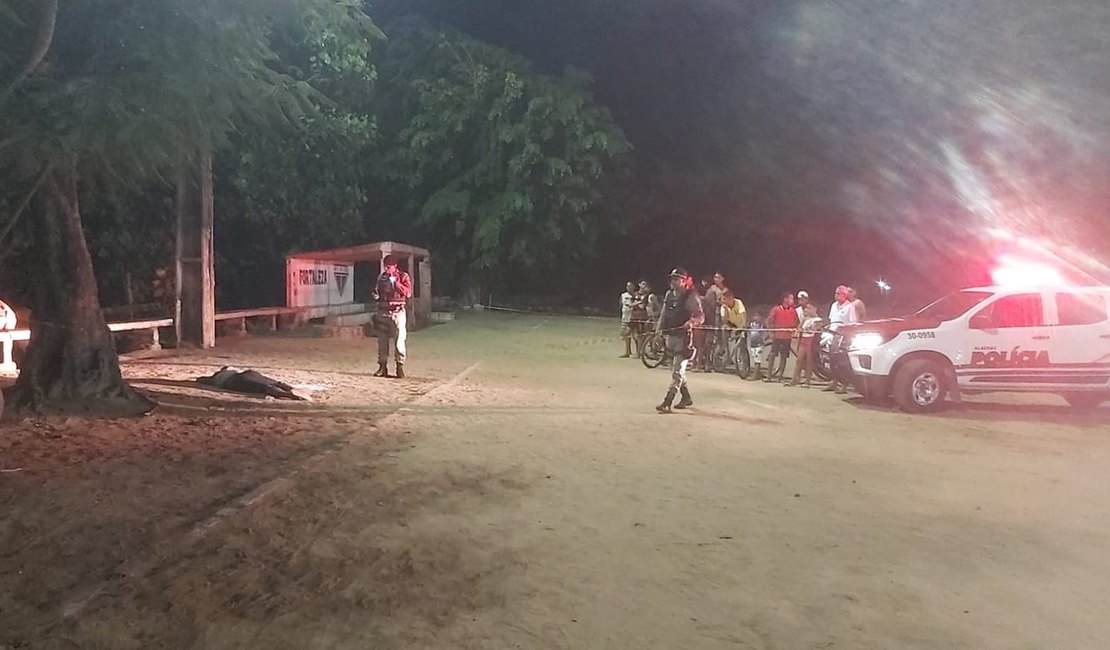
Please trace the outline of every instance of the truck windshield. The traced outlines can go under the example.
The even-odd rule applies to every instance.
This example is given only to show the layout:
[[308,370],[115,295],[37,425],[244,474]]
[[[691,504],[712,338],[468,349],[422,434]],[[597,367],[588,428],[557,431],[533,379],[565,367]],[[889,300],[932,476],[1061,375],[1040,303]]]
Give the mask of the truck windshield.
[[961,291],[949,295],[927,306],[916,313],[915,317],[927,320],[948,321],[961,315],[990,296],[990,292],[972,291]]

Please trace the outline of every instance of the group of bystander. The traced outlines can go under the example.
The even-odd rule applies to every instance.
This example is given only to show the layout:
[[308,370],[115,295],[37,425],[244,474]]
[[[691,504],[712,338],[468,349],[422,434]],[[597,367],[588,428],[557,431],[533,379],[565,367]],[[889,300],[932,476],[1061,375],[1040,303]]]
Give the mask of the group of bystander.
[[[646,280],[628,282],[620,300],[623,358],[638,356],[648,336],[655,334],[666,336],[666,348],[672,370],[672,388],[658,410],[669,413],[675,396],[683,395],[676,408],[684,408],[693,404],[686,385],[685,370],[712,371],[711,352],[721,346],[745,345],[754,371],[750,378],[770,383],[782,382],[784,386],[810,387],[818,357],[819,334],[822,329],[866,320],[866,307],[853,288],[841,284],[836,288],[827,319],[821,317],[807,290],[783,294],[779,302],[765,315],[757,313],[749,320],[745,305],[728,286],[725,275],[719,271],[695,284],[692,277],[680,267],[670,273],[670,288],[661,300]],[[848,388],[841,379],[833,378],[824,390],[844,394]],[[792,375],[786,379],[787,362],[792,355],[796,358]]]

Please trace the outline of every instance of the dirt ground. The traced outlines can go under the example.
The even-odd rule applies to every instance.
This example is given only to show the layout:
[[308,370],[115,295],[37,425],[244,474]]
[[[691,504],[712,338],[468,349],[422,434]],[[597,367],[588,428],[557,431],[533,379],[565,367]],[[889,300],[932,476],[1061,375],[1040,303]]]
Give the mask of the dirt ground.
[[[621,358],[613,321],[475,313],[411,336],[410,380],[374,380],[374,341],[257,338],[224,342],[215,353],[128,361],[125,374],[165,405],[154,415],[138,421],[25,421],[0,427],[0,648],[1042,648],[1105,648],[1110,629],[1110,408],[1077,417],[1057,397],[982,397],[937,416],[911,416],[821,392],[750,382],[729,375],[691,375],[696,405],[690,412],[661,417],[652,411],[665,389],[667,374]],[[190,380],[226,364],[255,368],[290,383],[322,386],[310,404],[267,401],[199,389]]]

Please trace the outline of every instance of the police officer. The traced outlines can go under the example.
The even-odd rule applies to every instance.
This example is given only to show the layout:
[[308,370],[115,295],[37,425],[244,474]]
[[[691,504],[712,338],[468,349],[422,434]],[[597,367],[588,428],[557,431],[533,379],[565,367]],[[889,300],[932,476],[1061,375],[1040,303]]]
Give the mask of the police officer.
[[683,409],[694,404],[687,386],[686,370],[695,353],[693,342],[693,330],[704,322],[704,314],[700,299],[693,287],[692,279],[685,269],[679,267],[670,272],[670,288],[664,298],[662,311],[655,332],[664,334],[666,354],[671,358],[672,375],[670,387],[662,403],[655,408],[660,413],[672,413],[672,403],[677,394],[681,393],[681,398],[674,408]]
[[395,340],[396,377],[405,378],[404,367],[406,356],[407,324],[406,306],[413,293],[411,276],[399,269],[395,258],[391,255],[386,255],[382,262],[383,270],[376,284],[373,297],[377,303],[377,312],[374,317],[374,322],[378,340],[378,357],[379,367],[374,377],[389,377],[388,366],[391,340]]

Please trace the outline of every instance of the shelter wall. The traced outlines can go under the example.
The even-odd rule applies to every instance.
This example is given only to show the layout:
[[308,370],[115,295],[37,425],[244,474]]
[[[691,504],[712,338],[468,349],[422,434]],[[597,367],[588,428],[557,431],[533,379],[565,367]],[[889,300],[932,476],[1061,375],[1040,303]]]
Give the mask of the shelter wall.
[[408,308],[411,323],[424,324],[430,321],[432,309],[432,270],[429,251],[413,246],[387,241],[344,248],[291,255],[287,260],[287,306],[308,308],[307,318],[317,318],[338,313],[358,300],[369,301],[373,283],[382,270],[382,260],[387,255],[392,255],[398,260],[399,266],[412,276],[415,292]]
[[287,306],[308,308],[307,318],[320,318],[332,312],[330,308],[354,304],[355,298],[354,265],[350,263],[324,261],[296,258],[289,258],[287,262],[286,276]]

